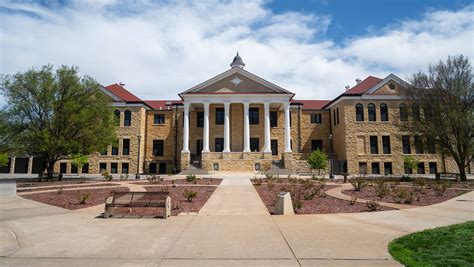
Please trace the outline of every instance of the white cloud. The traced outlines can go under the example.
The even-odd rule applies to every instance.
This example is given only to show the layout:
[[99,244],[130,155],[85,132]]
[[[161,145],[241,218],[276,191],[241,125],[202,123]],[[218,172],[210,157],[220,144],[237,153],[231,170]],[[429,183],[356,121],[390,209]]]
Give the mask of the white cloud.
[[83,73],[89,74],[105,85],[117,82],[125,82],[127,88],[143,99],[176,99],[178,93],[228,69],[236,50],[241,54],[248,70],[297,94],[296,98],[330,99],[343,92],[345,84],[354,84],[354,79],[374,75],[383,77],[393,72],[403,78],[416,71],[451,54],[464,54],[472,58],[473,8],[469,7],[456,12],[438,11],[427,13],[422,20],[402,22],[382,29],[378,35],[362,36],[350,40],[341,46],[324,37],[332,18],[320,14],[294,13],[274,14],[260,1],[195,1],[170,3],[134,2],[114,2],[79,1],[66,7],[49,9],[33,4],[0,4],[2,8],[13,11],[1,13],[0,32],[1,36],[0,73],[13,73],[50,63],[56,65],[78,65]]

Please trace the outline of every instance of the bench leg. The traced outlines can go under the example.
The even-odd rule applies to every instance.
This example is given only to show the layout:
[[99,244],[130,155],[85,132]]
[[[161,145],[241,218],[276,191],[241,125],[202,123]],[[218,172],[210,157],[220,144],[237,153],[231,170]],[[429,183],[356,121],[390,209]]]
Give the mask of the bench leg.
[[164,213],[163,214],[163,219],[166,219],[171,216],[171,200],[170,196],[168,196],[165,201]]
[[108,207],[105,208],[104,217],[106,219],[114,215],[114,212],[113,207],[106,206]]

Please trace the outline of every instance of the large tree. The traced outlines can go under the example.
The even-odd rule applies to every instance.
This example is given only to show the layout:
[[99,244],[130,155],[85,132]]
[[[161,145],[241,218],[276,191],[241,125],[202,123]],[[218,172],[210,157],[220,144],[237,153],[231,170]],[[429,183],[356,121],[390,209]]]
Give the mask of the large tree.
[[412,86],[407,91],[409,98],[413,101],[413,105],[424,111],[424,116],[419,120],[416,115],[405,125],[410,131],[427,137],[428,142],[426,142],[428,146],[435,144],[441,153],[452,156],[459,169],[461,180],[466,181],[466,168],[473,159],[474,108],[473,96],[472,69],[469,59],[461,55],[448,58],[446,62],[441,61],[435,65],[430,65],[427,73],[421,72],[414,74],[410,82]]
[[88,76],[79,77],[77,67],[63,66],[53,71],[53,66],[47,65],[38,70],[32,69],[22,73],[3,76],[0,88],[0,92],[6,99],[6,104],[0,112],[0,151],[8,151],[12,153],[23,154],[40,157],[45,161],[44,169],[51,178],[54,165],[59,159],[65,159],[77,154],[89,154],[104,148],[115,138],[112,112],[106,95],[101,92],[100,86],[95,80]]

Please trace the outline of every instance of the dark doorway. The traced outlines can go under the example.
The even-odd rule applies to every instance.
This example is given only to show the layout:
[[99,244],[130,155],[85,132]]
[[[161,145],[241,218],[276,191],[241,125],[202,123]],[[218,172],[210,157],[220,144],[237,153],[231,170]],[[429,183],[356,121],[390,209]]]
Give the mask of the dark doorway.
[[159,163],[159,174],[166,174],[167,172],[166,167],[166,163]]
[[202,155],[203,145],[203,140],[196,140],[196,156],[200,156]]
[[77,174],[78,173],[78,169],[76,165],[72,164],[71,165],[71,173],[76,173]]
[[60,163],[60,173],[64,173],[62,174],[66,173],[67,169],[67,163]]
[[0,173],[9,173],[10,171],[11,163],[11,159],[10,157],[7,165],[8,166],[0,166]]
[[278,140],[274,140],[276,139],[272,140],[271,141],[271,145],[272,155],[278,155]]
[[156,163],[150,163],[149,166],[149,173],[152,174],[156,174],[157,168]]
[[89,163],[86,163],[86,164],[82,166],[82,173],[89,173]]
[[32,173],[34,174],[38,174],[43,172],[44,168],[45,161],[41,158],[39,158],[35,157],[34,159],[33,157]]
[[28,171],[28,166],[29,158],[16,158],[15,161],[15,165],[14,172],[17,173],[27,173]]

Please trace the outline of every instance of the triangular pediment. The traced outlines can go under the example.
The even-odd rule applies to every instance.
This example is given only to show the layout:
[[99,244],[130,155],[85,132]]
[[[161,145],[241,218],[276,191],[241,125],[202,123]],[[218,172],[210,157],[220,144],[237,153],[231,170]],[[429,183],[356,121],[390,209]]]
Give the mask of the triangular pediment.
[[393,74],[390,74],[390,75],[380,82],[378,84],[367,91],[366,94],[377,95],[400,95],[404,93],[404,88],[407,88],[408,84],[397,76]]
[[240,94],[262,93],[267,94],[269,93],[274,94],[292,94],[292,93],[251,73],[242,69],[242,68],[235,67],[227,71],[180,94],[180,95],[191,94],[216,94],[220,93],[227,94],[231,93]]

